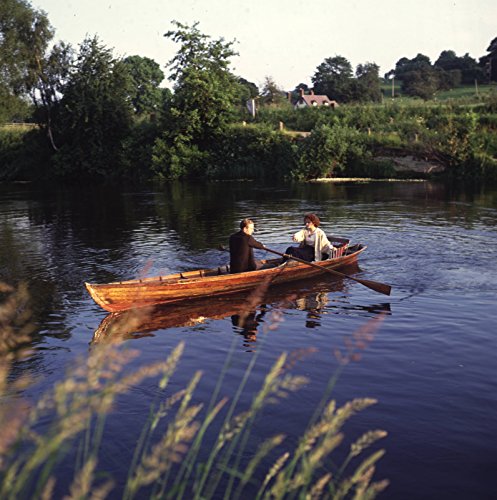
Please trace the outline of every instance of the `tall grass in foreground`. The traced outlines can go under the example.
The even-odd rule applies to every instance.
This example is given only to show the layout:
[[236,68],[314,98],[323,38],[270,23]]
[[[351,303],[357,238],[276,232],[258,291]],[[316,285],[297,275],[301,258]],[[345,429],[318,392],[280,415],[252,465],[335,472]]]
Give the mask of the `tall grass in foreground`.
[[[177,393],[172,394],[168,384],[179,363],[184,347],[182,342],[163,360],[132,370],[126,368],[139,353],[115,342],[96,346],[57,383],[32,406],[22,400],[22,391],[30,382],[24,378],[13,379],[12,364],[29,353],[23,346],[28,344],[32,327],[29,323],[28,297],[25,288],[14,289],[0,283],[0,296],[5,299],[0,305],[0,498],[8,499],[65,497],[69,499],[104,498],[110,495],[126,499],[141,498],[254,498],[258,499],[273,498],[373,498],[387,486],[387,481],[374,482],[375,465],[385,451],[366,451],[386,434],[383,430],[368,431],[352,444],[340,466],[331,457],[344,440],[343,427],[347,420],[376,402],[372,399],[355,399],[339,407],[329,396],[339,371],[369,343],[381,317],[352,335],[344,353],[337,353],[340,368],[331,379],[323,399],[308,426],[294,445],[286,443],[284,434],[278,433],[267,437],[252,456],[244,459],[256,420],[266,407],[297,391],[310,381],[305,378],[291,373],[297,357],[283,353],[271,368],[248,408],[239,409],[239,401],[256,358],[255,354],[232,401],[220,395],[222,379],[226,373],[225,367],[207,409],[195,402],[195,389],[201,378],[201,372],[194,373],[188,385]],[[125,397],[129,390],[150,377],[157,382],[158,396],[151,404],[148,419],[142,430],[123,486],[117,487],[115,480],[99,468],[99,455],[105,451],[105,420],[112,412],[117,398]],[[62,461],[74,456],[73,476],[64,478],[64,488],[57,484],[59,467]],[[214,444],[207,446],[204,442],[209,430],[215,434]],[[276,328],[280,319],[277,311],[268,329]],[[40,419],[51,424],[40,425]]]

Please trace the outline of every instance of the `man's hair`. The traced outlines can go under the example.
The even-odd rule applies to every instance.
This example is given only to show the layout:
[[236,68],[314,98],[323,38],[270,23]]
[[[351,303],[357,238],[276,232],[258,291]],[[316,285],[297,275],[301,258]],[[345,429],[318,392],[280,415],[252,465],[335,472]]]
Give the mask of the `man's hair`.
[[252,220],[248,218],[244,218],[240,223],[240,229],[244,229],[244,228],[249,226],[250,224],[254,224],[253,220]]
[[308,220],[314,224],[314,226],[319,227],[320,225],[320,220],[318,216],[312,213],[311,213],[304,215],[304,221]]

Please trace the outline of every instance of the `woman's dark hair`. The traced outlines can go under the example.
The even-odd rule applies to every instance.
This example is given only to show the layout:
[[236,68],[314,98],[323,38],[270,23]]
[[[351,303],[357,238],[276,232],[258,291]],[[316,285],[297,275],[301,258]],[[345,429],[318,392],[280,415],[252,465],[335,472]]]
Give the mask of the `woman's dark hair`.
[[320,220],[318,216],[312,213],[311,213],[304,215],[304,222],[306,222],[308,220],[314,224],[314,226],[319,227],[320,225]]

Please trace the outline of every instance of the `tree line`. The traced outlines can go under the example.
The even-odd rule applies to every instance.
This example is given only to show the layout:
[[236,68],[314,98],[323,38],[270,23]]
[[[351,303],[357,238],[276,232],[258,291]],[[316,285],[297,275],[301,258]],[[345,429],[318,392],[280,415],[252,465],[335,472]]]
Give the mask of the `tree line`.
[[[230,60],[236,55],[233,42],[211,38],[200,31],[197,23],[191,26],[176,22],[164,36],[180,47],[169,65],[174,91],[161,87],[165,74],[154,60],[136,55],[118,59],[97,37],[86,37],[77,50],[63,42],[52,44],[54,31],[45,13],[32,7],[28,0],[3,0],[0,7],[0,123],[15,120],[34,120],[40,129],[16,136],[11,133],[0,134],[0,178],[60,177],[73,179],[125,177],[139,179],[247,175],[301,177],[302,164],[307,165],[305,177],[311,177],[309,163],[314,156],[303,145],[275,132],[262,112],[255,120],[256,127],[240,129],[236,124],[248,119],[245,104],[248,99],[257,98],[259,105],[271,109],[278,105],[284,115],[289,104],[285,94],[271,78],[267,77],[262,89],[230,71]],[[492,61],[497,58],[497,37],[478,63],[467,55],[458,58],[453,51],[444,51],[433,66],[426,56],[419,54],[413,59],[402,58],[387,76],[400,79],[406,94],[426,97],[431,92],[474,80],[485,83],[494,77]],[[365,103],[382,101],[379,68],[375,63],[359,64],[354,72],[349,61],[343,56],[333,56],[320,64],[311,80],[315,94],[325,94],[341,103]],[[334,127],[335,142],[350,140],[350,133]],[[337,125],[336,114],[326,117],[328,127]],[[296,98],[300,89],[311,90],[304,84],[298,84],[291,94]],[[314,115],[312,128],[323,123],[323,116]],[[329,165],[328,176],[332,173],[334,161],[320,159]]]

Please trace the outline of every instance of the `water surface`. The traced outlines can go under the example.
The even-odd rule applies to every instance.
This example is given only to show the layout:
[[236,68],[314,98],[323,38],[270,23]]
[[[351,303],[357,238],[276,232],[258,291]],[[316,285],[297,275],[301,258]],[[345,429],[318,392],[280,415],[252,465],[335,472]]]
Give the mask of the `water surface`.
[[[458,188],[432,183],[316,184],[292,186],[260,186],[255,183],[214,183],[203,186],[172,185],[161,188],[41,188],[28,185],[0,186],[0,278],[12,284],[28,281],[37,327],[34,355],[18,369],[34,374],[41,382],[27,395],[32,398],[63,376],[65,367],[80,355],[85,355],[107,315],[88,296],[82,283],[111,281],[225,264],[227,256],[217,250],[237,228],[240,218],[251,217],[257,221],[256,239],[281,252],[290,244],[291,234],[301,228],[303,213],[316,212],[321,218],[325,231],[369,245],[353,275],[393,285],[391,297],[381,295],[352,281],[326,277],[273,291],[259,303],[243,328],[237,323],[237,299],[210,301],[190,315],[180,307],[157,315],[154,324],[139,335],[128,332],[125,342],[141,351],[140,364],[165,358],[181,340],[187,346],[170,391],[184,387],[198,368],[204,373],[195,397],[208,404],[226,360],[230,359],[220,392],[232,398],[251,360],[257,359],[239,406],[247,405],[280,352],[301,353],[294,372],[306,375],[312,381],[296,395],[266,409],[256,424],[256,435],[267,436],[284,431],[295,442],[312,415],[338,365],[336,350],[346,355],[346,348],[368,324],[375,335],[360,352],[360,359],[347,365],[332,395],[340,404],[355,397],[374,397],[379,403],[348,423],[345,430],[351,439],[368,429],[386,429],[389,435],[380,445],[387,450],[375,476],[392,481],[382,498],[495,498],[497,491],[495,434],[497,427],[496,319],[497,263],[497,190],[470,187]],[[152,382],[132,389],[132,396],[119,405],[107,428],[104,458],[100,466],[119,478],[124,457],[129,456],[155,390]],[[258,251],[258,258],[273,257]]]

